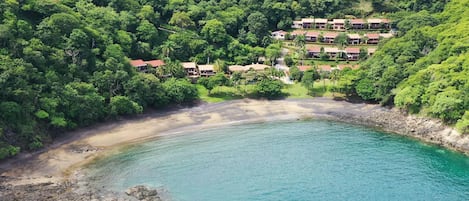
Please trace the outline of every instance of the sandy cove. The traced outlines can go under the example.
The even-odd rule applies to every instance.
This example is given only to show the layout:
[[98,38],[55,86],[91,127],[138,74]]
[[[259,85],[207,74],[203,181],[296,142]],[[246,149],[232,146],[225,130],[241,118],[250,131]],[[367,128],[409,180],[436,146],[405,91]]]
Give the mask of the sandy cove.
[[[438,120],[401,114],[397,109],[387,109],[377,105],[336,101],[326,98],[315,98],[313,99],[293,99],[270,101],[245,99],[219,103],[203,104],[193,107],[170,111],[147,114],[132,120],[122,120],[76,131],[67,135],[70,139],[55,143],[41,153],[23,155],[0,164],[0,172],[4,182],[15,186],[19,185],[43,183],[49,182],[54,183],[62,182],[70,178],[70,173],[99,156],[113,153],[125,145],[147,141],[161,136],[190,131],[227,125],[260,122],[314,118],[334,120],[375,127],[383,130],[413,137],[424,141],[441,145],[451,149],[469,153],[469,137],[460,135],[453,129],[444,125]],[[2,189],[0,189],[0,197],[2,194]]]

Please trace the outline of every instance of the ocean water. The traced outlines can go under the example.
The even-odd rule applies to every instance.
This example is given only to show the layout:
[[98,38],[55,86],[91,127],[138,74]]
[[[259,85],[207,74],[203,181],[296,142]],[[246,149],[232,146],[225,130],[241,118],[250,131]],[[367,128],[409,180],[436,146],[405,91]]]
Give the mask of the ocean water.
[[131,147],[119,154],[102,159],[90,167],[95,184],[115,190],[122,191],[129,187],[141,184],[165,188],[176,201],[257,201],[344,200],[369,201],[385,200],[469,200],[469,158],[461,154],[396,135],[385,133],[364,127],[335,122],[314,120],[310,121],[277,122],[232,126],[214,129],[195,131],[181,135],[164,137],[160,139]]

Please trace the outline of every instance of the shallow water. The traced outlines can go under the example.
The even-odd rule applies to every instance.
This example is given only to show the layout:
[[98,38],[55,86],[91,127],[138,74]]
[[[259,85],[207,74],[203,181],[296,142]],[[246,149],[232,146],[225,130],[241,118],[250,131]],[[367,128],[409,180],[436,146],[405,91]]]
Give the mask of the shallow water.
[[183,201],[221,201],[274,200],[290,201],[304,200],[469,200],[469,158],[461,154],[406,138],[354,125],[325,121],[298,121],[294,122],[277,122],[236,126],[207,130],[196,131],[188,134],[167,137],[133,147],[124,152],[99,161],[91,167],[91,172],[97,179],[95,184],[120,191],[137,184],[145,184],[155,187],[161,186],[168,190],[174,200]]

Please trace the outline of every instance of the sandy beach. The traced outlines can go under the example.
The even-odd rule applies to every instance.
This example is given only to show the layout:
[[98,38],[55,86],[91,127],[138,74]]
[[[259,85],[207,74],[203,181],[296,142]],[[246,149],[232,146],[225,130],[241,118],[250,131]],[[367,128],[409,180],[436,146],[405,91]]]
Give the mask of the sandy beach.
[[270,101],[245,99],[218,103],[204,104],[175,110],[145,114],[130,120],[122,120],[110,122],[69,133],[70,139],[57,142],[41,152],[33,154],[24,154],[19,157],[8,160],[0,164],[0,174],[7,184],[15,186],[30,184],[62,182],[72,177],[77,169],[99,157],[112,153],[127,145],[155,139],[161,136],[207,128],[219,127],[227,125],[284,120],[306,119],[310,118],[327,119],[371,126],[387,131],[418,138],[428,142],[442,145],[449,148],[465,152],[469,151],[469,138],[458,134],[454,129],[447,127],[437,120],[405,115],[394,109],[387,109],[377,105],[336,101],[326,98],[316,98],[312,99],[293,99]]

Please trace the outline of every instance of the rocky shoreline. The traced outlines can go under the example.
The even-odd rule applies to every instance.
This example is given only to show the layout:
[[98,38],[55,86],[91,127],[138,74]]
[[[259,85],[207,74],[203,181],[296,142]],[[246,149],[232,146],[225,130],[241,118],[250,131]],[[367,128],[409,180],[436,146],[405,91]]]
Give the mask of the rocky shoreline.
[[[174,132],[183,132],[189,130],[227,125],[282,120],[309,119],[324,119],[368,126],[386,131],[419,139],[423,141],[439,145],[468,154],[469,150],[469,137],[460,134],[452,128],[445,125],[439,120],[405,114],[396,109],[389,109],[374,105],[359,103],[351,103],[323,98],[271,101],[239,100],[213,104],[205,104],[181,110],[145,117],[139,120],[125,122],[125,124],[106,126],[85,131],[80,134],[80,139],[58,146],[54,146],[49,150],[21,163],[0,164],[0,169],[8,169],[1,174],[0,181],[0,200],[75,200],[79,201],[86,200],[147,200],[170,200],[169,193],[160,188],[156,189],[143,186],[137,186],[129,189],[125,192],[113,192],[103,188],[91,187],[84,178],[83,172],[76,166],[80,167],[99,155],[110,152],[111,147],[121,146],[127,143],[136,143]],[[131,130],[135,136],[124,138]],[[74,173],[70,175],[70,169],[74,169]],[[157,126],[159,130],[149,129]],[[172,124],[168,127],[161,126]],[[134,131],[140,129],[140,133]]]

